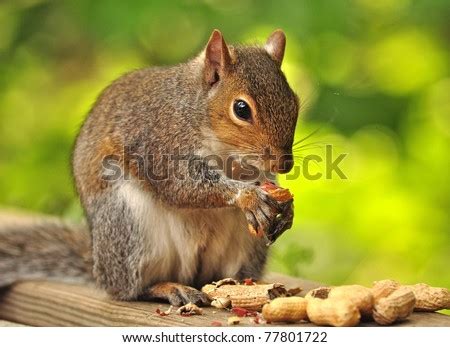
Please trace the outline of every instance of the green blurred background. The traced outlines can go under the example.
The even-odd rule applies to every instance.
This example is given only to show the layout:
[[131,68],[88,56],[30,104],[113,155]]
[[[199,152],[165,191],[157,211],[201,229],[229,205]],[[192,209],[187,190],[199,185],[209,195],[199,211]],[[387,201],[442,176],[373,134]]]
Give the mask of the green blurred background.
[[[370,284],[374,279],[393,278],[406,282],[425,282],[450,288],[449,172],[450,100],[449,56],[450,36],[450,4],[448,0],[391,0],[215,1],[153,1],[93,0],[61,1],[0,1],[0,205],[81,219],[82,213],[73,189],[69,163],[71,147],[79,126],[99,92],[111,81],[129,70],[145,66],[177,63],[186,60],[201,50],[213,28],[220,28],[228,42],[262,42],[274,28],[283,28],[289,38],[283,69],[303,103],[297,137],[301,138],[320,128],[318,132],[306,140],[301,155],[324,152],[325,144],[333,144],[334,154],[349,153],[341,165],[348,179],[322,179],[311,181],[301,177],[292,181],[281,178],[282,185],[289,187],[295,194],[296,219],[294,228],[281,237],[273,248],[270,269],[331,284],[352,283]],[[311,172],[324,172],[323,164],[310,166]]]

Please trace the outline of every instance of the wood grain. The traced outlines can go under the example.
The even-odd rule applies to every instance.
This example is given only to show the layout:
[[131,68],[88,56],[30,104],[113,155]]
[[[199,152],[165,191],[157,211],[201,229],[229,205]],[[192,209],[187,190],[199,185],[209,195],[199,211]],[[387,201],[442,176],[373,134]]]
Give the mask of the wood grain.
[[8,321],[2,320],[0,320],[0,328],[3,327],[24,327],[25,325],[20,324]]
[[[211,326],[212,321],[220,321],[225,327],[230,313],[226,311],[213,308],[205,308],[202,316],[183,317],[173,313],[167,316],[162,317],[155,313],[156,309],[167,310],[170,305],[158,303],[136,302],[121,302],[111,300],[102,292],[94,288],[72,284],[38,281],[31,281],[16,284],[0,295],[0,319],[21,324],[36,326],[173,326]],[[402,326],[450,326],[450,316],[434,313],[414,313],[409,320],[398,325]],[[267,277],[267,281],[285,283],[287,288],[300,286],[308,290],[319,285],[316,283],[273,274]],[[249,326],[253,325],[251,318],[243,318],[240,325]],[[361,324],[365,326],[374,326],[374,323],[369,322]],[[307,323],[301,323],[297,326],[312,326]]]

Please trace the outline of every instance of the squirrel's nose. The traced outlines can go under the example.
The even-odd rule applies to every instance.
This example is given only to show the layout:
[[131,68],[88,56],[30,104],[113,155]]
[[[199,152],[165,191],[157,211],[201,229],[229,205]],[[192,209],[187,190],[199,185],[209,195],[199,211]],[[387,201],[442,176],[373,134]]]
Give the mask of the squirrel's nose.
[[292,169],[294,165],[293,156],[292,154],[283,154],[283,155],[279,157],[277,161],[272,165],[271,171],[275,173],[278,173],[283,174],[288,173]]

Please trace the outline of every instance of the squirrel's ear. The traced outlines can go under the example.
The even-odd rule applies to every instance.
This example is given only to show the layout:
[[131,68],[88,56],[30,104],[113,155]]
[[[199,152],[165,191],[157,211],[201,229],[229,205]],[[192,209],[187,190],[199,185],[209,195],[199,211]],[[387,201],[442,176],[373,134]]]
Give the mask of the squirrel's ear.
[[275,61],[281,66],[283,59],[285,50],[286,42],[286,37],[284,33],[281,29],[277,29],[268,38],[264,47],[267,52],[272,58]]
[[231,60],[230,53],[228,48],[226,44],[220,31],[216,29],[212,33],[209,40],[205,50],[205,78],[206,82],[212,85],[219,81],[228,65],[230,64]]

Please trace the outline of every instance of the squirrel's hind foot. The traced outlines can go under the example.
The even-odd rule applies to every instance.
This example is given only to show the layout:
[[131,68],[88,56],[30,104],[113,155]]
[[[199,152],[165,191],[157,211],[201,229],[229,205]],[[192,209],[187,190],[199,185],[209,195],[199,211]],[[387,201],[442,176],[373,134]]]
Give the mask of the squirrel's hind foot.
[[186,304],[191,303],[195,304],[199,306],[209,306],[210,300],[208,296],[204,293],[192,287],[186,286],[178,283],[166,282],[158,283],[148,288],[138,299],[147,301],[156,300],[161,300],[169,302],[172,306],[181,306]]

